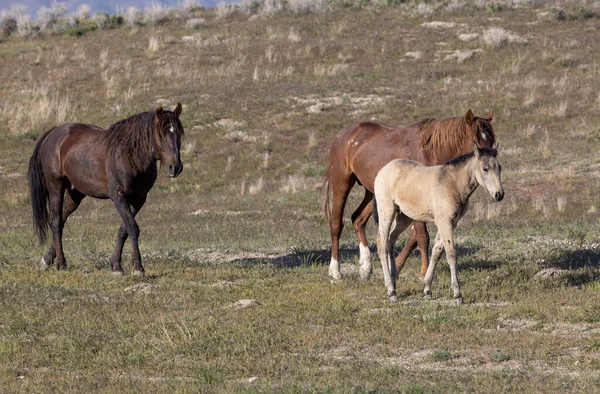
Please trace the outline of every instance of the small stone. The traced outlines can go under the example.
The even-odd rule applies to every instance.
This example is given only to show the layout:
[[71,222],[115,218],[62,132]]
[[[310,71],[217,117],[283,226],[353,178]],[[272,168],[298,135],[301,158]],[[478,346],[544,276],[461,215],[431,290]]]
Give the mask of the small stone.
[[230,305],[230,308],[236,309],[240,309],[250,307],[254,307],[261,306],[261,305],[258,301],[251,299],[242,299],[244,300],[239,300],[234,303]]

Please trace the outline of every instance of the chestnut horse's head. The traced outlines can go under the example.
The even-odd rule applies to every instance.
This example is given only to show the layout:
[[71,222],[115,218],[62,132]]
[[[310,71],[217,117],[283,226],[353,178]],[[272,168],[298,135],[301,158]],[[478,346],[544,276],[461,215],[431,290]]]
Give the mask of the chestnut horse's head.
[[465,116],[466,125],[469,128],[472,141],[480,148],[493,148],[495,143],[495,134],[491,123],[493,116],[493,109],[486,118],[477,117],[473,115],[472,111],[469,109]]
[[161,167],[166,165],[167,171],[168,177],[176,177],[183,171],[183,164],[180,158],[181,140],[184,134],[184,130],[179,119],[182,112],[182,106],[179,102],[174,111],[164,111],[161,106],[156,107],[155,124],[155,145],[154,150],[156,159],[161,161]]

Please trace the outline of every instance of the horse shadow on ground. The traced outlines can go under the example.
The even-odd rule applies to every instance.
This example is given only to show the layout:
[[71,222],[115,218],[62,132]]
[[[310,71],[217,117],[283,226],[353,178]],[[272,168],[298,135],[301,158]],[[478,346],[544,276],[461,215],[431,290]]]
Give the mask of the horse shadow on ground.
[[[279,267],[291,268],[305,266],[324,266],[329,265],[331,257],[331,250],[325,249],[323,250],[294,251],[284,254],[275,256],[259,257],[241,257],[230,261],[233,263],[246,265],[269,264]],[[483,248],[479,246],[461,246],[457,245],[456,249],[461,269],[486,270],[496,269],[504,263],[500,261],[492,261],[479,259],[461,262],[461,257],[472,256],[478,253]],[[353,264],[358,262],[359,252],[359,248],[340,248],[340,260],[342,264],[347,263]],[[380,264],[377,257],[376,246],[371,244],[370,249],[373,254],[373,262],[375,266]],[[409,265],[412,257],[420,262],[420,252],[417,248],[411,254],[407,263]],[[447,266],[444,255],[438,265],[438,269],[442,266]],[[395,248],[397,255],[402,249],[402,245]]]
[[541,268],[550,269],[562,270],[560,277],[564,284],[574,286],[580,286],[587,283],[600,280],[600,250],[592,249],[580,249],[576,250],[563,250],[559,251],[552,256],[540,262]]

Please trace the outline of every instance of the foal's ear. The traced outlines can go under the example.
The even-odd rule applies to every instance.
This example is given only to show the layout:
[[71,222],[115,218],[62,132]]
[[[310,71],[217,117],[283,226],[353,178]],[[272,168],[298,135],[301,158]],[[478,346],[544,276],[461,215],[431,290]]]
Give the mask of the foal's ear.
[[174,111],[175,115],[179,118],[182,112],[182,107],[181,103],[178,103]]
[[476,158],[479,158],[480,154],[480,151],[476,143],[473,143],[473,151]]
[[156,116],[158,117],[162,115],[163,111],[163,109],[161,105],[159,105],[158,107],[157,105],[156,112]]
[[474,116],[470,108],[466,113],[465,118],[467,125],[471,126],[473,122]]
[[494,113],[494,112],[493,108],[487,118],[488,121],[492,121]]

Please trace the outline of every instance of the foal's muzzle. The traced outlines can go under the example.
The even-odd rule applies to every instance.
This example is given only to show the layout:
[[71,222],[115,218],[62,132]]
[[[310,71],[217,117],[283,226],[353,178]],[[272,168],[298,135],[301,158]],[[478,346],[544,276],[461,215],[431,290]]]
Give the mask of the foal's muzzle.
[[503,191],[496,192],[494,196],[494,200],[497,202],[502,200],[504,197],[504,191],[502,190]]

